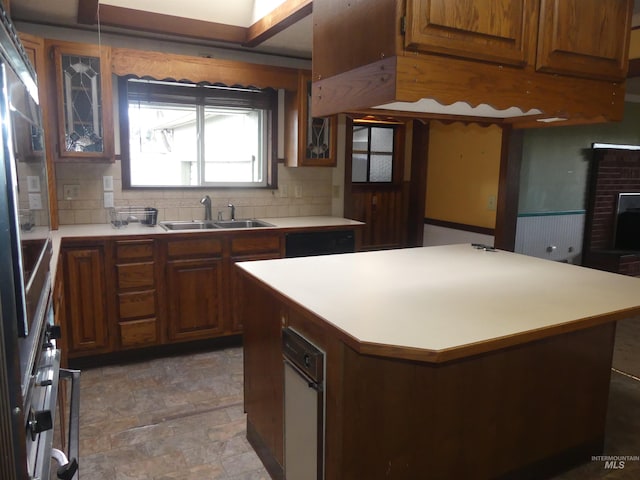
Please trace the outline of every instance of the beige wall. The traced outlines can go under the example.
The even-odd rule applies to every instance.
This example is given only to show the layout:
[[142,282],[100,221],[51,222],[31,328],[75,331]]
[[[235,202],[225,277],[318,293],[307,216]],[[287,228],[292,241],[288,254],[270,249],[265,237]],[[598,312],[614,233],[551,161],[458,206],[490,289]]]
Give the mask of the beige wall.
[[[332,169],[319,167],[289,168],[279,165],[279,190],[261,189],[166,189],[122,190],[120,161],[110,164],[57,164],[56,173],[60,224],[108,223],[110,211],[103,206],[103,176],[114,176],[114,202],[117,207],[129,206],[158,207],[158,221],[169,220],[186,220],[203,219],[205,209],[198,201],[207,193],[212,199],[212,208],[214,219],[221,210],[225,219],[229,218],[230,210],[227,206],[229,202],[236,205],[236,218],[283,217],[305,215],[332,215]],[[70,200],[64,198],[65,185],[79,185],[78,197]],[[295,197],[298,191],[301,197]]]
[[[211,196],[214,218],[221,209],[225,219],[229,217],[229,209],[225,206],[230,202],[237,206],[236,213],[237,218],[342,214],[343,170],[344,161],[342,157],[339,161],[342,171],[335,168],[288,168],[281,164],[278,168],[279,190],[261,189],[170,189],[122,190],[120,161],[113,163],[56,163],[55,168],[60,224],[108,223],[110,210],[104,208],[102,177],[106,175],[114,178],[114,202],[116,207],[135,206],[159,208],[158,220],[190,220],[203,218],[204,210],[199,201],[205,193]],[[101,41],[112,46],[163,51],[171,53],[211,57],[297,68],[310,68],[310,61],[211,47],[196,46],[163,40],[139,39],[105,33],[101,37]],[[47,26],[19,23],[18,30],[38,36],[78,42],[97,43],[98,39],[95,33]],[[117,100],[117,82],[114,82],[114,110],[116,153],[120,154]],[[64,197],[64,185],[78,185],[78,196],[70,200]],[[280,123],[279,156],[283,156],[283,122]],[[344,155],[344,139],[339,149],[340,157]]]
[[637,30],[632,30],[631,35],[629,51],[629,58],[632,59],[640,58],[640,29],[635,29]]
[[502,132],[498,126],[482,127],[476,124],[466,125],[459,123],[447,124],[432,122],[430,128],[429,155],[426,196],[426,217],[444,221],[489,228],[494,228],[496,215],[495,206],[497,200]]

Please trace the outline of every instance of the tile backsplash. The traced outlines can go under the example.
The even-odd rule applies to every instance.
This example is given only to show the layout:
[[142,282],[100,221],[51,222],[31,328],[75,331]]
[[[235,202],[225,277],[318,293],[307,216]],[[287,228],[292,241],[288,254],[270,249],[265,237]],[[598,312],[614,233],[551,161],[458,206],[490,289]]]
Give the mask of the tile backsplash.
[[[59,221],[60,225],[106,223],[110,222],[109,209],[104,207],[103,176],[113,176],[113,194],[115,207],[133,206],[154,207],[158,209],[158,221],[169,220],[195,220],[204,218],[204,208],[199,201],[205,194],[212,198],[212,212],[215,219],[220,211],[224,219],[230,218],[229,201],[235,205],[237,218],[259,218],[322,215],[332,215],[332,169],[319,167],[289,168],[278,164],[278,189],[224,189],[216,188],[180,189],[161,188],[129,190],[122,190],[120,160],[112,164],[56,163],[56,180]],[[73,196],[67,197],[68,192]]]

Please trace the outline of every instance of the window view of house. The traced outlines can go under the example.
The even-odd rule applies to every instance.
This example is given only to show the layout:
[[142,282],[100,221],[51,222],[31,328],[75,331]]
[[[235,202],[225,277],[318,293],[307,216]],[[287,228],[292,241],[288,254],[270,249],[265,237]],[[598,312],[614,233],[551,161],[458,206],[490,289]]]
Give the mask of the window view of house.
[[127,86],[129,136],[127,162],[130,174],[130,185],[138,187],[165,186],[226,186],[265,187],[270,158],[269,151],[272,140],[270,136],[271,117],[275,109],[270,92],[162,82],[164,83],[129,80]]

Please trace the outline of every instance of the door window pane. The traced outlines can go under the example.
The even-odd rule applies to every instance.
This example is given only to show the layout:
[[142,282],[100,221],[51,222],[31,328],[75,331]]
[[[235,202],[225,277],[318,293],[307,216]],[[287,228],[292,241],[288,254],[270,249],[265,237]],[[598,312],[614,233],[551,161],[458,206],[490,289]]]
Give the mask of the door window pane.
[[371,127],[371,150],[374,152],[393,152],[393,135],[394,133],[392,128]]
[[365,125],[359,125],[355,124],[353,128],[352,153],[352,183],[389,183],[393,181],[394,132],[395,127],[391,125],[378,126],[369,124]]
[[392,182],[392,155],[384,154],[386,155],[379,155],[371,155],[371,166],[369,178],[369,182]]
[[366,154],[353,154],[352,163],[352,182],[367,182],[367,173],[368,159]]

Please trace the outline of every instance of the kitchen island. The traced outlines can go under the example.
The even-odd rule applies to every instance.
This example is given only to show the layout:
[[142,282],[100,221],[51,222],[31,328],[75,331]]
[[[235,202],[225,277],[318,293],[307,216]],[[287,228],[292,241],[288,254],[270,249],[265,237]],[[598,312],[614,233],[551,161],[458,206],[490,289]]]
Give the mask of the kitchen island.
[[602,452],[616,320],[640,314],[640,283],[638,279],[501,251],[488,251],[467,245],[456,245],[305,258],[258,261],[237,265],[243,275],[245,370],[245,407],[247,414],[247,434],[274,479],[283,477],[283,364],[280,335],[284,327],[292,328],[326,352],[324,431],[324,479],[508,478],[536,478],[583,461]]

